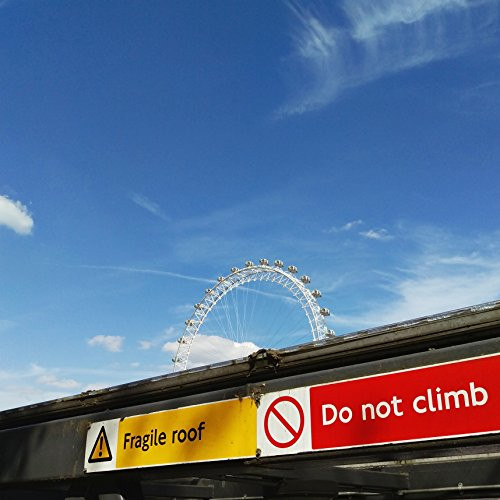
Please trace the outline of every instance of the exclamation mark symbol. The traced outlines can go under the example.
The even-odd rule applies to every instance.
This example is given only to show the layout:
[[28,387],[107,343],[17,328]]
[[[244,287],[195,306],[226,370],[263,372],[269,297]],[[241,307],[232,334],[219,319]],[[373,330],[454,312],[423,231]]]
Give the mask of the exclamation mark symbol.
[[104,442],[104,436],[101,434],[99,441],[99,451],[98,456],[101,457],[102,457],[103,452],[102,451],[103,446]]
[[102,426],[100,431],[96,438],[90,454],[88,460],[89,463],[111,461],[112,459],[112,455],[108,440],[106,434],[104,426]]

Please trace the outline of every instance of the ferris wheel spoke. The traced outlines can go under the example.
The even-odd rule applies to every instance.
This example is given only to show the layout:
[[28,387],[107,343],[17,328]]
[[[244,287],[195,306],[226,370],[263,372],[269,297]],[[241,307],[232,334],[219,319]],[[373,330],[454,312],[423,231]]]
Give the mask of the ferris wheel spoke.
[[[243,296],[242,301],[242,308],[243,324],[246,331],[247,325],[247,314],[248,294],[248,290],[246,286],[242,286],[240,289]],[[245,339],[250,338],[247,336],[248,332],[244,331]]]
[[242,326],[240,317],[239,312],[239,308],[236,301],[236,293],[231,293],[226,296],[230,295],[231,299],[232,307],[231,311],[234,315],[234,320],[236,327],[236,334],[235,338],[236,342],[241,342],[243,337]]
[[[279,319],[283,316],[287,317],[291,314],[286,299],[288,297],[300,306],[301,317],[306,316],[310,332],[314,340],[325,338],[334,334],[326,325],[325,317],[329,315],[329,310],[318,305],[317,300],[321,295],[317,290],[311,291],[305,286],[311,282],[309,276],[296,277],[297,268],[289,265],[286,271],[282,262],[277,259],[272,267],[266,259],[261,259],[257,266],[248,261],[243,269],[231,268],[231,274],[226,277],[219,277],[213,288],[208,290],[200,303],[195,305],[195,310],[190,319],[186,320],[186,326],[183,334],[180,338],[177,352],[173,359],[174,371],[188,367],[188,362],[194,340],[199,333],[214,334],[219,331],[218,336],[240,344],[249,340],[258,333],[253,326],[258,302],[265,297],[274,301],[269,315],[271,319],[264,328],[267,333],[266,344],[273,343],[281,336],[286,335],[291,338],[299,334],[304,327],[298,323],[292,328]],[[289,293],[286,297],[273,293],[263,292],[262,283],[279,285]],[[216,332],[205,326],[208,316],[216,323]],[[205,346],[207,353],[212,350],[212,346]],[[255,287],[251,288],[253,282]]]

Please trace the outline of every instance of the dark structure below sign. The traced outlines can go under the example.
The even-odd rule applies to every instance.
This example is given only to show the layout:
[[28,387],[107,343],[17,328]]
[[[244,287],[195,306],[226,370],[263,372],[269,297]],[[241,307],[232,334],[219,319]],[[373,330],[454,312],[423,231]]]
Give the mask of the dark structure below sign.
[[[94,499],[106,500],[197,498],[365,498],[369,499],[500,498],[500,412],[489,413],[489,408],[498,409],[500,388],[498,371],[500,348],[500,301],[277,351],[261,351],[244,359],[142,381],[0,413],[0,499]],[[124,418],[171,410],[237,399],[254,402],[264,418],[270,445],[279,449],[276,453],[256,448],[255,457],[115,470],[85,472],[85,463],[108,464],[116,457],[108,431],[96,429],[90,449],[86,451],[87,432],[101,422],[120,422]],[[392,418],[411,426],[424,422],[436,422],[436,431],[425,429],[420,440],[414,429],[387,427],[387,442],[369,433],[379,431],[373,422]],[[360,441],[359,435],[333,435],[330,430],[357,423],[357,432],[368,432]],[[412,374],[423,370],[440,382],[421,387]],[[453,371],[461,384],[444,386]],[[298,403],[305,388],[312,388],[306,402]],[[363,381],[370,381],[365,397],[360,396]],[[282,454],[281,447],[291,440],[290,449]],[[294,410],[290,398],[306,411]],[[449,368],[432,374],[432,366]],[[469,368],[474,377],[461,377]],[[312,435],[312,444],[300,442]],[[345,393],[342,406],[338,395]],[[130,445],[133,431],[127,431]],[[157,443],[161,432],[153,433]],[[439,417],[432,421],[430,412]],[[209,432],[203,425],[204,437]]]

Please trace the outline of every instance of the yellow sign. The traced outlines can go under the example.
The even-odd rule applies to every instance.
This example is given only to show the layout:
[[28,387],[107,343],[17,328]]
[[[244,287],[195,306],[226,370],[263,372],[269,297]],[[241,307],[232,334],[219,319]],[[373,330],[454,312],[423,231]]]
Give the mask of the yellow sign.
[[[89,430],[87,438],[87,449],[94,443],[94,449],[87,455],[86,472],[93,472],[129,468],[252,457],[256,455],[256,406],[254,401],[249,397],[176,409],[94,423]],[[93,460],[102,450],[99,446],[101,433],[97,434],[99,425],[108,438],[113,457],[111,461]]]
[[104,426],[102,426],[99,432],[96,440],[89,457],[87,462],[92,463],[110,461],[112,460],[112,454],[109,445]]

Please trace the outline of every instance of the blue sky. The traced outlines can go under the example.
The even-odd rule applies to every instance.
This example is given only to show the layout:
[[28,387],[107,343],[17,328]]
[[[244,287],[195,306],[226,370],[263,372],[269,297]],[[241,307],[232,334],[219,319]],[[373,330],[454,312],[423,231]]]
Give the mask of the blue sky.
[[[340,334],[500,298],[499,160],[500,149],[500,3],[495,0],[347,0],[336,2],[66,1],[5,0],[0,5],[0,333],[2,338],[0,408],[7,408],[169,372],[172,343],[183,331],[183,323],[211,280],[250,259],[280,259],[312,277],[312,285],[324,292],[320,303],[334,312],[328,324]],[[241,354],[237,346],[220,345],[230,355]]]

